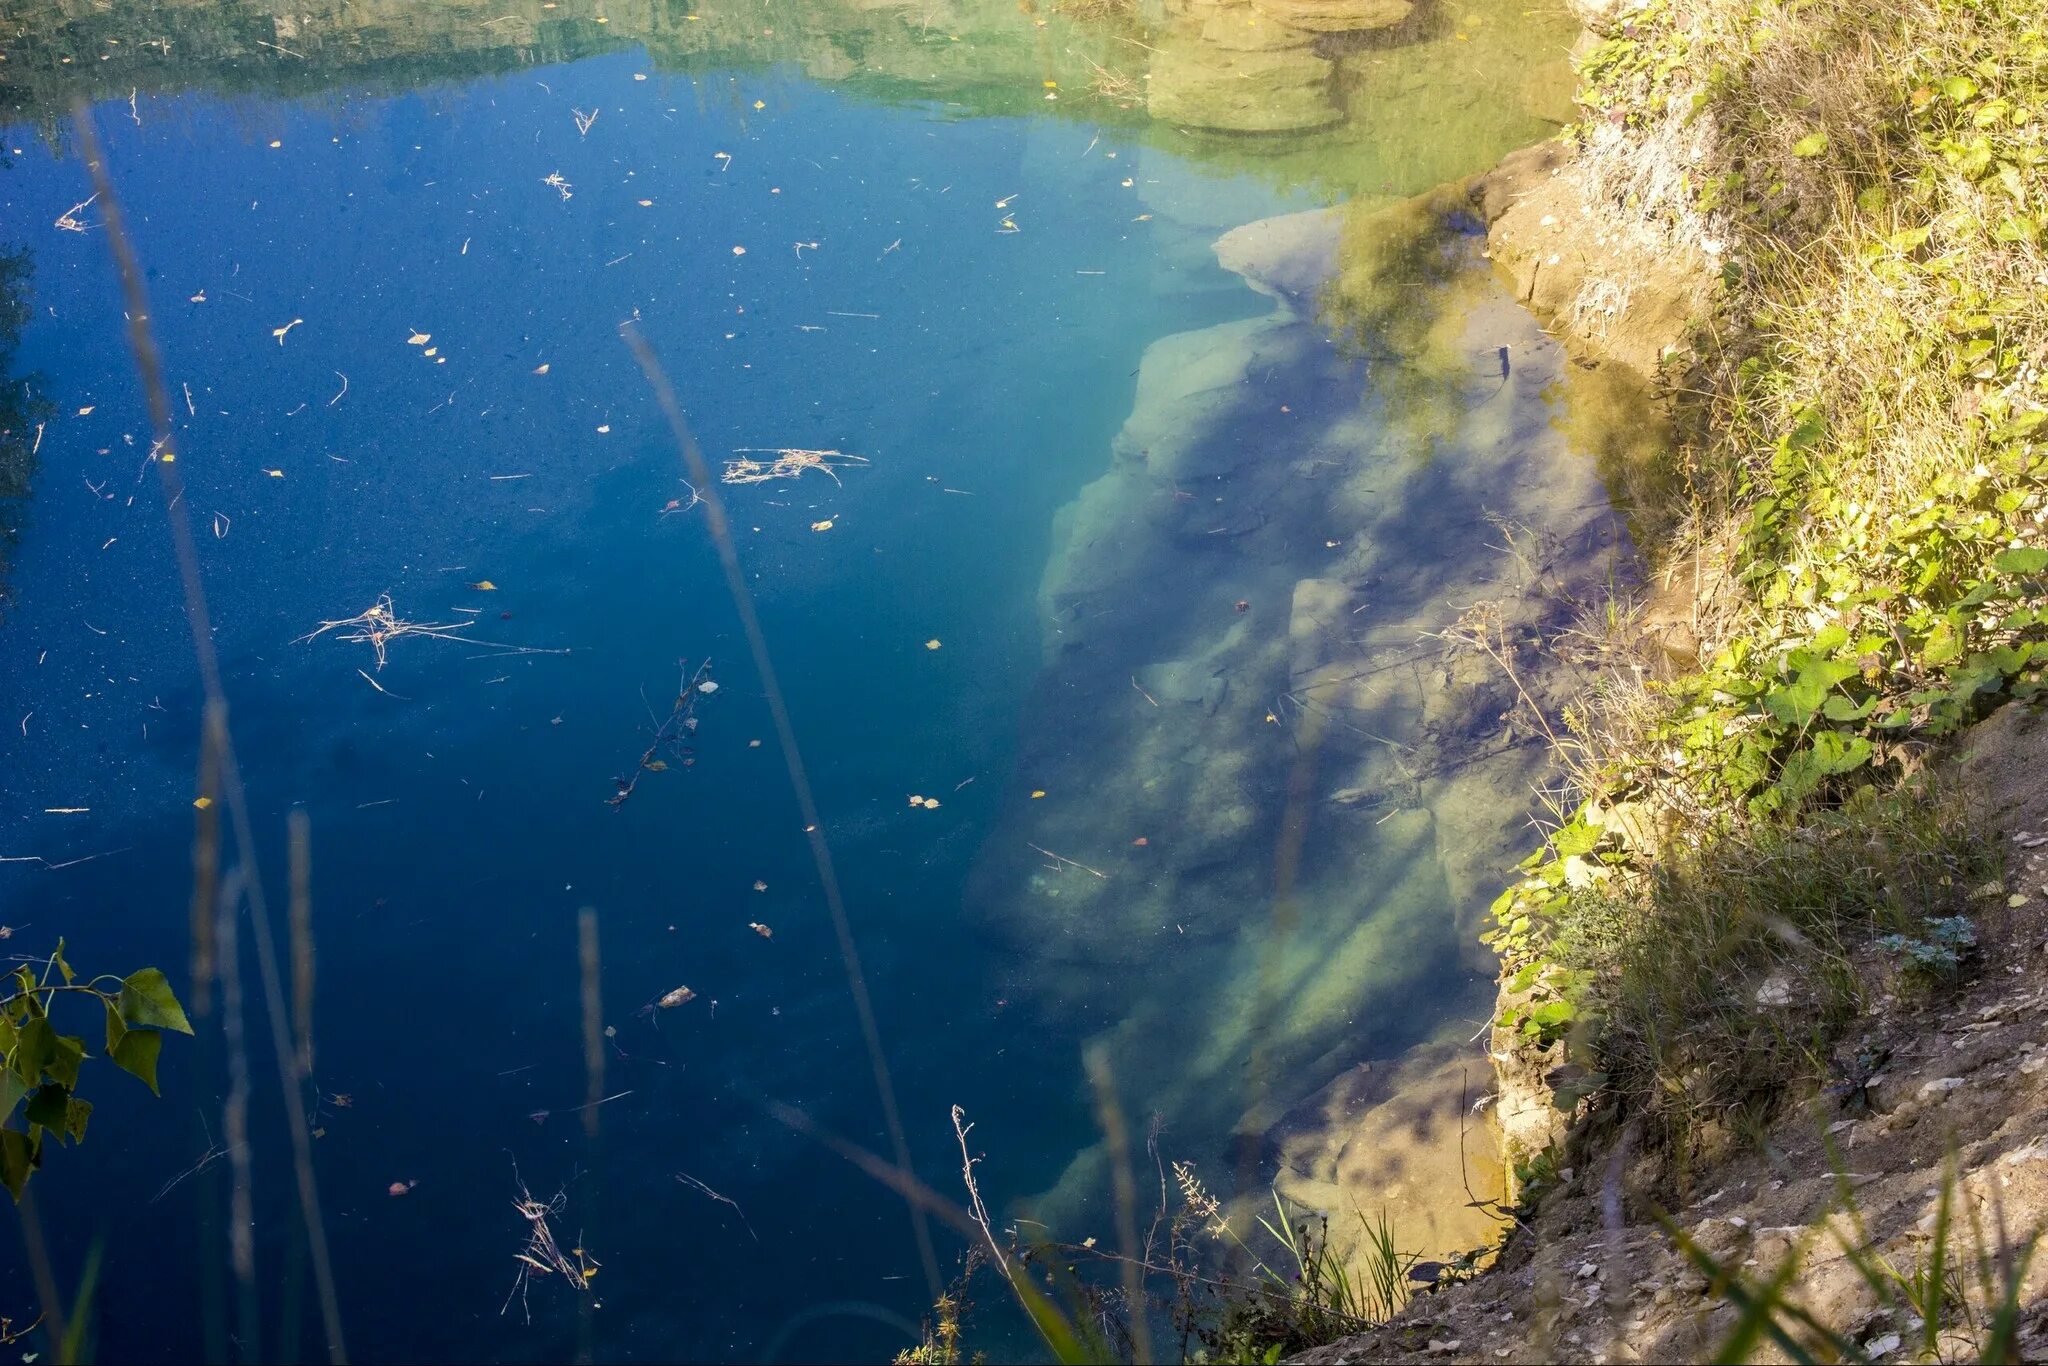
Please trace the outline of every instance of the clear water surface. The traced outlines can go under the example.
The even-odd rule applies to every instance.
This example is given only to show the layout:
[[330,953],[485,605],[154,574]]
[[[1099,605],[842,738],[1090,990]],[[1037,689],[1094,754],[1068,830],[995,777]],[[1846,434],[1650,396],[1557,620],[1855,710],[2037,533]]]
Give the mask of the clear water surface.
[[[761,689],[672,442],[618,327],[638,318],[715,461],[746,448],[836,449],[868,464],[723,491],[838,863],[921,1173],[950,1192],[958,1168],[947,1108],[966,1107],[1002,1195],[1055,1189],[1098,1132],[1078,1061],[1082,1042],[1172,998],[1193,1019],[1215,1007],[1150,952],[1084,969],[1031,952],[1009,863],[1036,835],[1034,803],[1062,804],[1085,826],[1100,727],[1062,711],[1041,592],[1075,557],[1055,515],[1107,469],[1149,346],[1272,313],[1209,249],[1223,229],[1353,196],[1411,195],[1546,130],[1498,76],[1562,45],[1558,19],[1453,5],[1397,45],[1353,50],[1330,127],[1262,137],[1155,120],[1095,59],[1134,50],[1113,26],[1008,3],[951,7],[463,5],[438,2],[285,16],[256,5],[0,5],[0,246],[26,257],[11,442],[33,444],[28,497],[11,501],[0,636],[0,854],[72,866],[0,864],[0,915],[26,953],[63,933],[74,961],[115,972],[159,961],[183,984],[200,695],[103,217],[81,161],[68,100],[86,98],[143,261],[179,424],[182,467],[273,906],[282,905],[285,812],[310,815],[318,944],[316,1155],[352,1351],[360,1359],[880,1359],[904,1345],[928,1298],[900,1202],[762,1111],[779,1099],[862,1146],[888,1148],[835,945]],[[260,1009],[252,997],[259,1305],[242,1319],[221,1247],[227,1164],[163,1189],[221,1141],[218,1039],[167,1047],[161,1101],[120,1078],[92,1076],[93,1132],[35,1183],[66,1276],[101,1243],[99,1355],[120,1361],[319,1354]],[[545,1280],[503,1313],[525,1225],[511,1207],[516,1178],[568,1199],[561,1225],[603,1263],[586,1298]],[[623,807],[606,804],[674,693],[680,663],[709,660],[719,690],[702,698],[690,766],[647,773]],[[1379,1046],[1426,1036],[1475,978],[1444,931],[1383,969],[1430,1006]],[[599,912],[608,1104],[587,1137],[576,912]],[[404,619],[464,625],[458,640],[399,637],[380,669],[369,645],[303,635],[387,595]],[[1322,331],[1297,343],[1301,391],[1373,383]],[[1191,1150],[1222,1151],[1228,1125],[1196,1105],[1178,1135]],[[34,1293],[10,1234],[0,1308],[26,1312]],[[1082,863],[1149,839],[1109,818]],[[1130,33],[1183,32],[1185,16],[1129,12]],[[1169,1078],[1120,1076],[1136,1114]],[[647,1016],[639,1008],[684,983],[699,999]],[[988,1344],[1029,1350],[992,1307]],[[1086,708],[1144,707],[1120,681]]]

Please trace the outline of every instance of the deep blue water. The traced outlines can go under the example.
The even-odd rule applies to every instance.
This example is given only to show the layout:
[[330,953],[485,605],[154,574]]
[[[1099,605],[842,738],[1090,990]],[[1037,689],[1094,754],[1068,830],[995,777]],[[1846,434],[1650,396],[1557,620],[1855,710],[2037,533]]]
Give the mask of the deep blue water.
[[[95,113],[150,281],[238,746],[276,884],[287,807],[312,817],[320,977],[317,1086],[325,1095],[318,1163],[357,1356],[559,1356],[579,1331],[563,1285],[536,1285],[533,1327],[499,1315],[523,1226],[510,1207],[515,1167],[540,1194],[567,1182],[573,1226],[603,1263],[588,1332],[601,1356],[870,1356],[904,1341],[858,1305],[914,1322],[926,1297],[900,1204],[759,1113],[755,1096],[778,1097],[877,1151],[887,1149],[836,952],[764,704],[698,512],[662,513],[683,492],[678,456],[616,326],[633,316],[666,359],[704,446],[837,448],[873,462],[840,477],[724,490],[842,874],[921,1165],[945,1172],[952,1102],[979,1116],[1018,1187],[1049,1182],[1091,1120],[1074,1081],[1079,1026],[1008,1009],[982,937],[955,915],[967,863],[1006,789],[1019,707],[1040,655],[1033,599],[1054,509],[1101,465],[1150,339],[1265,308],[1196,250],[1211,233],[1147,209],[1145,185],[1277,211],[1288,202],[1078,126],[867,106],[778,73],[745,80],[740,103],[702,101],[627,54],[332,109],[173,97]],[[0,884],[8,924],[61,930],[92,967],[181,966],[199,692],[105,235],[44,228],[91,189],[83,165],[17,133],[0,212],[34,247],[34,318],[19,360],[54,399],[0,637],[6,854],[106,858],[55,873],[15,864]],[[219,1134],[191,1045],[167,1049],[163,1102],[104,1080],[92,1140],[38,1184],[66,1258],[105,1237],[103,1356],[176,1360],[201,1347],[186,1276],[203,1176],[146,1205]],[[599,909],[611,1051],[598,1147],[566,1113],[583,1099],[574,914]],[[715,662],[691,769],[651,774],[621,810],[603,804],[673,693],[680,659]],[[409,620],[472,623],[469,636],[569,654],[515,655],[420,636],[395,640],[380,671],[367,645],[294,639],[387,593]],[[290,1175],[269,1132],[256,1165],[261,1239],[272,1266],[286,1257]],[[703,998],[653,1024],[634,1009],[684,982]],[[673,1180],[679,1171],[735,1198],[751,1225]],[[944,794],[940,811],[911,811],[907,792]],[[259,1115],[275,1076],[256,1052]],[[603,110],[581,137],[571,107]]]
[[[1059,511],[1108,469],[1148,345],[1273,310],[1210,253],[1218,231],[1339,195],[1310,175],[1315,140],[1230,142],[1066,115],[1029,83],[979,113],[878,82],[818,83],[792,65],[666,73],[637,48],[559,62],[544,36],[511,72],[303,89],[274,55],[269,94],[100,90],[92,117],[144,266],[175,412],[182,477],[272,912],[282,930],[286,813],[310,817],[318,962],[313,1144],[351,1352],[357,1360],[888,1359],[931,1302],[900,1200],[765,1112],[777,1100],[870,1151],[890,1147],[842,965],[765,696],[674,442],[618,327],[630,318],[659,353],[714,464],[748,448],[838,450],[868,463],[722,491],[838,869],[920,1175],[951,1197],[960,1170],[949,1107],[971,1114],[993,1201],[1054,1188],[1099,1133],[1078,1056],[1144,996],[1149,1029],[1230,1075],[1247,991],[1211,1000],[1201,979],[1239,933],[1255,958],[1269,858],[1205,873],[1192,836],[1174,910],[1115,964],[1052,945],[1060,885],[1012,886],[1037,785],[1111,765],[1143,688],[1112,650],[1101,709],[1049,668],[1042,594]],[[0,857],[0,920],[24,954],[65,936],[73,963],[111,973],[160,962],[188,996],[190,852],[202,699],[105,221],[85,167],[60,108],[0,133],[0,250],[27,250],[31,316],[10,371],[38,407],[33,497],[17,504],[0,608]],[[238,1299],[223,1251],[228,1162],[180,1178],[222,1143],[219,1020],[165,1047],[161,1101],[99,1062],[81,1087],[98,1105],[86,1143],[52,1155],[34,1190],[64,1280],[102,1249],[96,1347],[101,1360],[318,1358],[322,1351],[253,957],[248,954],[257,1300]],[[1471,987],[1427,835],[1375,825],[1313,844],[1306,875],[1327,922],[1283,960],[1324,1080],[1356,1061],[1331,1031],[1395,1049],[1434,1030]],[[1339,491],[1247,554],[1254,591],[1206,566],[1113,583],[1140,668],[1196,615],[1235,631],[1245,591],[1285,641],[1287,592],[1329,569],[1356,513]],[[1300,324],[1246,352],[1280,357],[1205,439],[1234,449],[1295,408],[1331,423],[1327,454],[1379,450],[1367,371]],[[505,1310],[527,1225],[511,1206],[519,1185],[566,1198],[555,1231],[603,1263],[586,1297],[547,1277]],[[1408,144],[1341,153],[1361,184],[1412,193],[1473,166],[1431,149],[1490,79],[1473,75]],[[598,913],[607,1100],[588,1136],[576,915]],[[680,671],[711,662],[690,751],[608,806],[674,696]],[[1272,818],[1289,760],[1248,696],[1235,704],[1271,758],[1203,799]],[[1431,506],[1403,519],[1431,536],[1500,491],[1386,456]],[[371,646],[308,633],[389,597],[401,618],[462,629]],[[1125,529],[1137,547],[1195,498],[1170,480],[1070,562],[1110,564]],[[1380,597],[1402,646],[1442,583],[1414,556]],[[984,1281],[973,1343],[1000,1358],[1033,1350]],[[35,1293],[12,1235],[0,1243],[0,1314],[31,1319]],[[199,10],[142,8],[120,32],[196,40]],[[1537,359],[1513,422],[1541,431],[1552,416]],[[299,42],[280,20],[238,29],[229,52]],[[1118,857],[1172,832],[1103,820]],[[1353,1003],[1319,967],[1340,962],[1383,994]],[[1406,926],[1367,942],[1381,894]],[[649,28],[689,33],[684,12],[654,5]],[[1215,1127],[1176,1137],[1208,1154],[1228,1141]],[[685,983],[698,998],[671,1011],[642,1009]],[[941,1270],[958,1269],[961,1240],[939,1233]]]

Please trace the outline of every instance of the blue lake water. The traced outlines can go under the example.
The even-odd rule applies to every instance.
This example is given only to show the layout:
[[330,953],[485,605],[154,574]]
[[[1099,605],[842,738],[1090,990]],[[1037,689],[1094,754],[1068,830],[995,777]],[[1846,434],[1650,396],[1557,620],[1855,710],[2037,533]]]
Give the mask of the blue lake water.
[[[284,904],[285,813],[310,817],[318,962],[314,1149],[351,1351],[359,1359],[855,1359],[883,1358],[906,1344],[930,1297],[900,1201],[762,1110],[769,1098],[878,1153],[889,1148],[838,951],[762,689],[673,441],[618,327],[631,318],[659,353],[714,464],[751,449],[839,450],[867,463],[721,490],[836,860],[920,1175],[951,1195],[958,1179],[950,1106],[972,1115],[993,1200],[1031,1195],[1084,1220],[1097,1122],[1078,1064],[1085,1040],[1112,1038],[1133,1123],[1157,1111],[1186,1152],[1223,1155],[1251,1090],[1282,1109],[1363,1058],[1396,1054],[1483,1000],[1446,881],[1403,821],[1312,837],[1303,888],[1352,887],[1329,923],[1401,927],[1299,942],[1276,958],[1264,933],[1291,762],[1284,749],[1232,749],[1226,787],[1161,785],[1147,757],[1153,710],[1234,718],[1262,746],[1296,720],[1271,693],[1186,682],[1184,634],[1274,621],[1300,652],[1303,583],[1370,583],[1384,645],[1447,591],[1319,565],[1395,525],[1459,527],[1522,487],[1573,508],[1600,500],[1596,473],[1400,456],[1388,481],[1232,503],[1265,476],[1194,455],[1150,484],[1113,482],[1165,446],[1146,420],[1209,414],[1186,446],[1251,450],[1282,411],[1328,423],[1321,455],[1394,440],[1370,365],[1221,266],[1210,246],[1225,229],[1361,194],[1411,195],[1544,131],[1530,114],[1472,113],[1468,141],[1428,156],[1349,126],[1267,142],[1160,127],[1103,92],[1092,106],[989,49],[986,91],[828,63],[798,40],[825,21],[773,6],[741,18],[797,46],[662,60],[577,6],[577,42],[537,37],[459,71],[376,52],[320,83],[271,54],[261,76],[233,54],[308,45],[314,21],[269,19],[212,53],[188,10],[117,10],[125,43],[80,17],[16,19],[0,50],[41,74],[19,88],[0,184],[0,248],[28,253],[30,315],[11,365],[33,454],[32,496],[14,503],[0,627],[0,856],[0,911],[25,954],[59,933],[92,971],[162,963],[183,991],[201,696],[104,218],[62,105],[29,107],[91,58],[140,62],[132,103],[118,76],[80,77],[142,263],[178,425],[178,456],[273,911]],[[320,1355],[275,1081],[252,984],[257,1307],[243,1318],[221,1246],[227,1162],[159,1192],[222,1141],[217,1027],[166,1046],[161,1101],[121,1076],[94,1077],[90,1139],[51,1158],[35,1189],[66,1277],[101,1242],[98,1354],[117,1361]],[[1479,283],[1461,345],[1478,358],[1453,407],[1481,413],[1487,356],[1512,333],[1533,358],[1472,449],[1506,461],[1523,431],[1555,444],[1556,367],[1528,322]],[[567,1197],[557,1231],[603,1262],[585,1296],[544,1277],[505,1311],[526,1226],[511,1204],[519,1182]],[[598,912],[608,1100],[588,1136],[576,912]],[[711,661],[689,746],[611,807],[687,669]],[[1266,1053],[1226,1029],[1259,954],[1303,1026]],[[1169,534],[1257,546],[1236,569],[1156,557],[1150,535],[1193,504],[1207,521]],[[388,598],[401,619],[460,629],[369,644],[307,634]],[[1189,374],[1227,362],[1221,390],[1274,397],[1225,421]],[[0,1262],[0,1310],[32,1318],[33,1287],[13,1244]],[[1463,559],[1456,533],[1415,532],[1396,560]],[[1030,1347],[994,1304],[982,1340],[998,1356]],[[890,13],[895,37],[930,42],[934,17]],[[404,48],[403,31],[362,23],[348,42]],[[186,46],[136,54],[159,17]],[[1422,35],[1444,53],[1480,24]],[[1104,634],[1072,641],[1082,602]],[[697,1000],[642,1012],[684,983]],[[649,32],[688,27],[657,7]]]

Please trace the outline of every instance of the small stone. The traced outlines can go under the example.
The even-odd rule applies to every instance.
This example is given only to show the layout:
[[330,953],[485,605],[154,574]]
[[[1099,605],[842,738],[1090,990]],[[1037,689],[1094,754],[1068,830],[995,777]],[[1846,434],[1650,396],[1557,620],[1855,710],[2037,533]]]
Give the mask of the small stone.
[[1946,1077],[1925,1083],[1919,1089],[1918,1095],[1923,1099],[1957,1090],[1965,1084],[1961,1077]]

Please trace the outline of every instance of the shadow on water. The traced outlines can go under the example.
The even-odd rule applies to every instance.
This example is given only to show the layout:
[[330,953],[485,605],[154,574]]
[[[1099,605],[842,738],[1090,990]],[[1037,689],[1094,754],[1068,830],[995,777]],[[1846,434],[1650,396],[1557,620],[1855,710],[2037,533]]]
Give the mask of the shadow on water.
[[[735,531],[814,773],[921,1172],[951,1184],[950,1104],[980,1120],[988,1188],[1073,1236],[1108,1228],[1081,1046],[1102,1041],[1125,1106],[1220,1188],[1279,1189],[1315,1207],[1392,1203],[1420,1246],[1471,1243],[1422,1193],[1483,1176],[1484,1138],[1462,1120],[1490,969],[1471,937],[1544,768],[1497,677],[1431,638],[1477,598],[1507,596],[1523,624],[1549,623],[1621,550],[1592,453],[1629,465],[1584,386],[1420,193],[1550,129],[1572,28],[1560,7],[1423,5],[1384,30],[1317,32],[1269,22],[1249,5],[733,3],[346,3],[290,14],[260,3],[0,3],[0,111],[45,139],[0,185],[32,230],[85,196],[58,115],[79,92],[97,100],[157,295],[240,746],[266,841],[295,807],[313,815],[322,1048],[309,1103],[352,1344],[370,1358],[887,1357],[927,1305],[899,1205],[760,1112],[774,1096],[869,1147],[886,1147],[813,875],[739,629],[616,324],[643,316],[712,452],[783,443],[872,456],[862,469],[734,494]],[[37,241],[40,311],[20,347],[62,397],[41,483],[86,489],[33,523],[0,656],[16,681],[0,750],[12,773],[1,849],[98,856],[60,875],[10,868],[4,918],[103,956],[179,964],[199,707],[158,513],[130,492],[147,454],[91,213]],[[165,1103],[109,1095],[88,1143],[43,1182],[67,1267],[116,1218],[102,1350],[127,1359],[285,1355],[312,1346],[274,1087],[256,1082],[260,1260],[279,1269],[253,1344],[206,1333],[222,1322],[219,1164],[164,1192],[221,1140],[212,1044],[166,1061]],[[501,1316],[522,1228],[513,1165],[603,1264],[585,1299],[548,1283]],[[643,751],[684,656],[717,664],[690,751],[614,811],[611,778]],[[359,643],[297,638],[390,592],[402,614],[558,656],[401,639],[382,668]],[[588,1139],[576,907],[602,918],[603,1130]],[[0,454],[47,414],[0,406]],[[990,1350],[1018,1347],[1023,1326],[991,1317]]]

